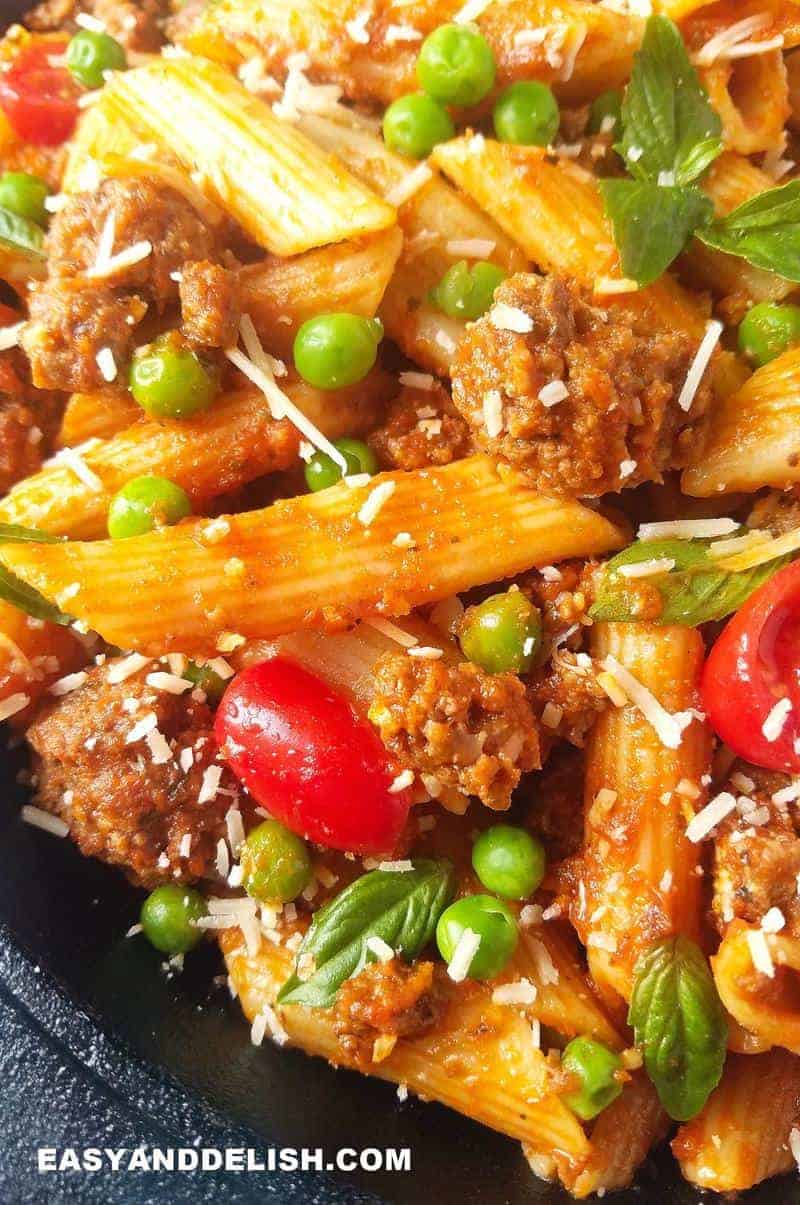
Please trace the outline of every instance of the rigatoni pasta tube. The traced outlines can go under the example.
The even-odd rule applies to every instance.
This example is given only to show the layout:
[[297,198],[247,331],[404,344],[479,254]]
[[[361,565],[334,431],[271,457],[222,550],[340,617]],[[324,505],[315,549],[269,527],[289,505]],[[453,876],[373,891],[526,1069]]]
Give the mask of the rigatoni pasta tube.
[[[364,21],[361,0],[299,0],[287,6],[278,0],[220,0],[206,7],[184,41],[197,53],[232,64],[259,54],[270,72],[283,77],[288,56],[301,51],[309,56],[313,78],[337,83],[350,99],[386,104],[418,87],[414,68],[420,41],[437,27],[452,20],[463,6],[462,0],[423,0],[411,6],[398,0],[388,0]],[[581,0],[512,0],[486,5],[474,20],[491,47],[497,64],[498,88],[518,79],[538,79],[551,83],[559,96],[575,104],[590,99],[601,90],[623,84],[630,72],[633,53],[641,41],[643,21]],[[344,37],[341,31],[351,25],[364,29],[357,38]],[[410,27],[420,36],[398,38],[395,30]],[[541,29],[543,37],[517,40],[518,34]]]
[[[516,474],[500,469],[489,457],[474,456],[440,468],[380,475],[356,489],[343,483],[315,494],[280,501],[268,508],[213,521],[194,520],[120,543],[110,542],[1,546],[0,561],[51,599],[68,598],[70,613],[115,645],[162,653],[168,649],[193,653],[214,647],[222,631],[234,631],[248,638],[276,636],[303,627],[341,627],[366,616],[406,614],[416,606],[559,559],[596,554],[623,546],[627,538],[623,526],[574,502],[552,500],[527,488]],[[412,546],[394,542],[401,531],[410,533]],[[128,601],[134,593],[140,604],[132,613]]]
[[784,126],[790,111],[787,78],[781,50],[776,49],[767,53],[760,53],[733,61],[720,61],[699,70],[700,79],[708,94],[713,107],[722,119],[722,134],[727,147],[745,156],[771,150],[782,145]]
[[561,1172],[561,1179],[567,1189],[579,1200],[594,1194],[600,1195],[627,1187],[633,1179],[636,1171],[651,1150],[668,1132],[670,1122],[661,1105],[654,1087],[644,1072],[635,1072],[623,1089],[622,1094],[597,1117],[590,1134],[590,1152],[579,1168],[566,1167]]
[[738,491],[751,492],[768,485],[782,489],[800,480],[800,348],[792,348],[756,371],[740,389],[725,399],[719,399],[711,411],[707,438],[704,446],[698,447],[696,457],[683,474],[682,487],[684,492],[696,497],[705,497]]
[[[622,275],[611,229],[605,216],[597,180],[579,166],[563,160],[553,164],[544,148],[516,146],[476,136],[463,136],[435,147],[431,157],[435,164],[493,218],[504,231],[520,245],[531,260],[546,271],[572,276],[587,288],[596,288],[599,279],[622,280]],[[648,288],[602,298],[602,304],[613,302],[635,310],[646,309],[665,327],[678,327],[699,335],[703,331],[703,314],[696,300],[666,274]]]
[[[425,1098],[436,1100],[496,1130],[545,1150],[558,1149],[567,1160],[579,1160],[589,1147],[580,1123],[551,1090],[545,1057],[533,1044],[529,1026],[511,1006],[492,1004],[490,991],[478,985],[444,985],[445,1010],[432,1033],[399,1039],[389,1056],[369,1068],[378,1077],[402,1084]],[[263,939],[258,955],[248,957],[238,931],[228,929],[220,938],[230,978],[250,1022],[267,1006],[272,1006],[279,988],[290,972],[291,958],[285,948]],[[343,1066],[355,1066],[338,1041],[331,1011],[294,1005],[278,1009],[279,1019],[292,1045]]]
[[[700,1188],[718,1193],[735,1193],[746,1190],[770,1177],[787,1171],[796,1164],[789,1143],[789,1135],[797,1123],[800,1106],[800,1060],[779,1049],[758,1055],[729,1055],[721,1080],[698,1115],[680,1128],[671,1145],[685,1178]],[[774,1199],[781,1199],[779,1188]]]
[[798,1003],[798,987],[800,983],[800,940],[787,931],[765,934],[736,920],[728,928],[712,963],[715,980],[722,1001],[738,1023],[764,1043],[780,1046],[800,1055],[800,1007]]
[[[585,842],[577,891],[570,915],[586,946],[590,970],[600,990],[630,999],[634,962],[655,940],[678,933],[698,938],[701,914],[701,847],[686,837],[687,817],[703,806],[706,792],[703,780],[710,770],[711,736],[707,724],[690,715],[676,748],[667,747],[662,736],[633,702],[610,707],[597,719],[587,749],[585,792]],[[671,715],[696,709],[704,646],[699,632],[688,627],[638,623],[596,624],[592,631],[592,653],[599,661],[620,664]]]
[[137,126],[174,156],[186,171],[199,175],[209,195],[257,244],[278,255],[289,256],[313,248],[387,228],[396,222],[394,209],[358,182],[335,158],[325,155],[293,126],[277,118],[269,106],[251,94],[223,68],[204,60],[183,57],[165,59],[116,75],[108,89]]

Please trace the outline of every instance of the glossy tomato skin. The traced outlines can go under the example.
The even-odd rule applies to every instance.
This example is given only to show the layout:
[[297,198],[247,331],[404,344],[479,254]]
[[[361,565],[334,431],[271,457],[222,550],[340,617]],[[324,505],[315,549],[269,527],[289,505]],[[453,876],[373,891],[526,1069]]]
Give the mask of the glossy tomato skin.
[[276,818],[299,835],[331,848],[363,854],[388,853],[394,848],[405,824],[410,803],[408,791],[388,792],[395,774],[384,746],[371,724],[356,714],[346,699],[318,677],[292,661],[277,657],[247,668],[231,681],[222,699],[216,716],[215,735],[227,761],[250,794]]
[[24,141],[38,146],[56,146],[64,142],[73,133],[79,112],[77,101],[81,92],[66,67],[53,67],[50,59],[65,54],[67,43],[49,39],[34,44],[21,51],[7,71],[0,75],[0,106],[17,136]]
[[[800,609],[800,561],[784,567],[758,589],[730,621],[712,648],[703,670],[702,689],[704,708],[715,731],[738,755],[763,768],[800,773]],[[792,706],[776,739],[771,741],[763,734],[763,725],[776,703],[787,697]]]

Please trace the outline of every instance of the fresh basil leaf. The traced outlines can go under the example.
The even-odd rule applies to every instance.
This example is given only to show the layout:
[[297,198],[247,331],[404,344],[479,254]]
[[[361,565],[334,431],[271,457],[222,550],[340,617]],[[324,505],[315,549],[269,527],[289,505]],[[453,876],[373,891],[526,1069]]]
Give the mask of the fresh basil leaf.
[[32,528],[25,527],[20,525],[0,523],[0,543],[16,543],[20,542],[49,543],[63,542],[64,537]]
[[437,920],[453,895],[454,879],[452,866],[448,862],[419,859],[414,862],[412,871],[403,872],[376,870],[361,876],[316,913],[299,950],[297,966],[304,960],[311,960],[312,974],[303,981],[296,970],[280,991],[277,1002],[301,1004],[311,1007],[330,1007],[341,984],[364,968],[370,956],[366,946],[367,938],[378,936],[407,960],[415,957],[433,937]]
[[599,183],[607,213],[611,221],[624,275],[644,286],[657,279],[681,252],[696,228],[714,215],[712,201],[696,188],[665,187],[649,181],[608,179]]
[[657,943],[636,962],[628,1019],[644,1057],[645,1068],[667,1113],[675,1120],[686,1121],[697,1114],[720,1079],[725,1061],[727,1041],[727,1021],[706,958],[696,944],[684,936],[676,936]]
[[[790,559],[788,555],[740,572],[722,571],[707,551],[711,541],[671,539],[635,543],[607,562],[600,576],[595,601],[590,611],[590,617],[599,621],[623,622],[646,618],[653,622],[694,626],[723,619],[742,605],[750,595]],[[656,616],[642,614],[639,584],[623,577],[616,572],[621,566],[655,560],[668,559],[674,561],[674,568],[663,574],[641,581],[661,595],[661,612]]]
[[723,218],[716,220],[702,230],[697,231],[697,236],[709,246],[744,259],[755,266],[775,273],[788,280],[800,282],[800,180],[794,180],[782,186],[769,189],[745,202]]
[[722,125],[708,98],[690,61],[677,26],[666,16],[652,16],[648,21],[641,49],[635,57],[631,78],[622,103],[623,137],[617,148],[632,175],[642,181],[655,181],[661,172],[671,172],[675,185],[685,185],[696,179],[722,149],[720,138]]
[[4,243],[15,249],[24,251],[28,255],[37,259],[44,259],[43,244],[44,232],[37,224],[0,206],[0,243]]
[[10,604],[34,618],[66,626],[73,622],[72,618],[66,615],[56,606],[37,591],[4,567],[0,565],[0,599]]

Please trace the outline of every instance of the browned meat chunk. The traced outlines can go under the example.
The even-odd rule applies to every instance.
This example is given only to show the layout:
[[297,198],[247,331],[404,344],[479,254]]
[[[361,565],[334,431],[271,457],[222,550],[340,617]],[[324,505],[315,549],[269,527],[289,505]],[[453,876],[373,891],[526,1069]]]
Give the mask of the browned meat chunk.
[[758,924],[771,907],[780,908],[788,926],[796,932],[800,919],[800,897],[798,891],[800,868],[800,840],[795,803],[776,803],[772,797],[790,782],[786,776],[758,770],[748,765],[740,765],[724,789],[737,797],[737,808],[719,825],[715,842],[713,916],[721,933],[734,918]]
[[[437,988],[434,963],[423,961],[408,965],[397,957],[386,963],[371,962],[361,973],[346,981],[341,987],[334,1008],[334,1025],[342,1050],[363,1068],[380,1059],[382,1053],[378,1039],[415,1036],[433,1027],[441,1013],[442,995]],[[390,1041],[385,1049],[387,1054],[393,1045]]]
[[488,674],[472,662],[449,664],[443,660],[415,659],[402,654],[384,654],[375,667],[375,697],[369,713],[388,749],[406,766],[418,772],[432,795],[438,787],[455,789],[465,796],[474,795],[493,810],[505,810],[523,772],[539,767],[539,742],[536,722],[521,680],[512,674]]
[[370,435],[368,441],[383,467],[395,469],[416,470],[432,465],[443,465],[467,455],[473,446],[467,425],[455,409],[445,389],[437,383],[431,391],[406,386],[390,404],[384,424]]
[[170,7],[164,0],[45,0],[26,15],[25,22],[28,28],[39,31],[56,31],[72,25],[78,13],[89,13],[105,24],[107,32],[128,49],[139,52],[153,52],[158,50],[163,42],[162,23]]
[[520,587],[541,612],[545,637],[556,637],[572,626],[580,623],[594,601],[593,577],[597,567],[596,562],[566,561],[542,570],[534,571],[520,579]]
[[800,529],[800,490],[795,486],[783,492],[771,491],[755,503],[748,519],[748,527],[767,530],[776,537]]
[[[470,326],[455,355],[452,374],[453,400],[481,447],[523,471],[533,485],[549,493],[591,497],[660,479],[665,469],[682,465],[691,445],[696,447],[700,422],[711,396],[707,375],[686,414],[676,401],[698,347],[696,341],[680,331],[659,332],[648,318],[620,309],[599,309],[573,281],[520,273],[499,286],[491,312]],[[532,325],[528,334],[506,328],[504,324],[521,326]],[[505,316],[498,303],[514,312]]]
[[[217,841],[226,834],[225,817],[235,794],[235,780],[223,767],[219,793],[200,803],[201,789],[207,769],[217,766],[217,750],[212,734],[213,715],[208,705],[186,694],[178,696],[146,685],[146,669],[116,685],[108,681],[109,666],[89,669],[86,684],[44,707],[26,734],[32,749],[37,805],[62,817],[70,826],[70,834],[83,853],[125,868],[132,880],[148,887],[170,878],[186,881],[213,875]],[[184,770],[188,757],[191,749],[192,764]]]
[[63,407],[63,399],[52,393],[34,389],[28,382],[29,375],[25,358],[18,349],[0,354],[0,494],[6,493],[15,482],[37,470],[48,453],[58,428]]
[[[47,238],[48,278],[31,293],[30,320],[21,339],[30,359],[34,382],[41,387],[80,391],[122,387],[136,329],[151,303],[161,314],[169,304],[178,300],[178,282],[173,278],[190,260],[215,258],[215,238],[182,194],[145,175],[132,178],[104,181],[95,192],[77,195],[56,215]],[[114,231],[110,251],[113,256],[139,243],[145,253],[133,263],[125,263],[98,278],[92,273],[109,231]],[[110,348],[119,374],[113,383],[105,380],[97,364],[97,356],[105,348]]]
[[235,272],[206,260],[187,264],[183,269],[179,289],[182,317],[182,333],[187,342],[200,347],[227,348],[236,343],[240,316],[238,277]]
[[577,654],[565,649],[556,649],[549,663],[533,678],[529,694],[535,714],[541,719],[542,738],[565,740],[579,748],[584,746],[587,736],[598,716],[608,704],[609,699],[597,682],[598,668],[587,655]]

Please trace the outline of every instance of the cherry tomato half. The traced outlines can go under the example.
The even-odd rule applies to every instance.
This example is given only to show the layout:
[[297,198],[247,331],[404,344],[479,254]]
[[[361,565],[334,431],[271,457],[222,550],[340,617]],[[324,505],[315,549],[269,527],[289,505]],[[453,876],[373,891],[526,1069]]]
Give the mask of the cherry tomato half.
[[[753,594],[728,624],[714,645],[704,667],[702,685],[704,707],[717,734],[742,758],[767,769],[800,772],[800,595],[800,562],[794,562],[780,570]],[[780,710],[764,735],[764,723],[781,699],[792,704],[781,725]]]
[[231,681],[217,710],[215,736],[231,768],[252,796],[276,818],[299,835],[332,848],[364,854],[388,853],[394,848],[405,823],[410,805],[409,791],[389,792],[394,775],[385,746],[368,721],[357,716],[347,700],[322,680],[290,660],[275,658],[247,668]]
[[77,102],[80,92],[67,67],[52,67],[50,59],[65,54],[67,43],[49,39],[27,47],[18,55],[9,69],[0,75],[0,106],[17,136],[25,142],[42,146],[54,146],[63,143],[73,132],[80,111]]

